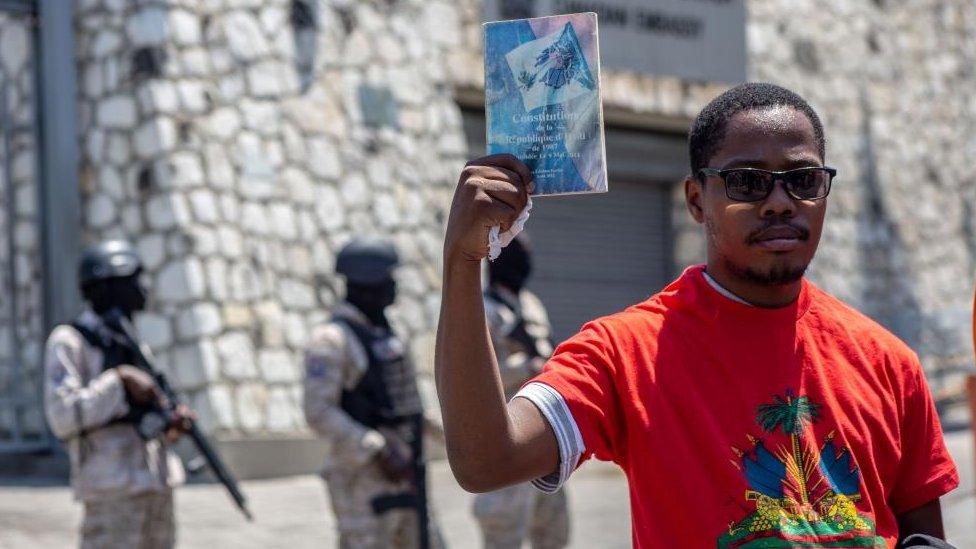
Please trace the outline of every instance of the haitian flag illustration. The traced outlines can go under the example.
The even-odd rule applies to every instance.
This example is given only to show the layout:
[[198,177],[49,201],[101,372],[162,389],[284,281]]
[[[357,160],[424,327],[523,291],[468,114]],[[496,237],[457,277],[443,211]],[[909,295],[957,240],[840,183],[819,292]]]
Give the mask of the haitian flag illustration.
[[586,13],[489,23],[485,23],[485,56],[487,141],[489,154],[511,153],[527,164],[535,177],[535,195],[541,195],[607,191],[607,184],[602,107],[600,94],[598,37],[596,13]]

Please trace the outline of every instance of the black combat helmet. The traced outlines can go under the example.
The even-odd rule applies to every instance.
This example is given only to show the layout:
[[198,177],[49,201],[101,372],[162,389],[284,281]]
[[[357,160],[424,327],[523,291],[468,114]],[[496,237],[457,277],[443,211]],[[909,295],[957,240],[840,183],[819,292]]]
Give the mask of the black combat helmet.
[[79,265],[79,285],[84,288],[95,282],[103,280],[130,276],[139,273],[143,267],[142,263],[134,247],[128,242],[121,240],[108,240],[90,246],[83,253]]
[[389,278],[392,272],[399,264],[399,259],[395,246],[387,240],[375,237],[369,238],[360,237],[354,239],[339,251],[336,263],[336,272],[345,276],[348,282],[353,284],[370,285],[379,283]]

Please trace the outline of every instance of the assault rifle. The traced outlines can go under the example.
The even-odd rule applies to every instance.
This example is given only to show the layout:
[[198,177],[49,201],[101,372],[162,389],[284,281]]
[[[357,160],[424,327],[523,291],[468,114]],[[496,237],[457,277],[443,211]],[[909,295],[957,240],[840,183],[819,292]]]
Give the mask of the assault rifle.
[[396,508],[412,508],[417,512],[419,544],[419,549],[430,549],[429,517],[426,474],[426,465],[423,454],[423,435],[424,417],[422,412],[410,416],[412,436],[410,446],[413,459],[412,491],[394,494],[386,494],[375,497],[370,501],[374,514],[379,515]]
[[[179,400],[164,374],[155,368],[140,346],[130,322],[121,312],[116,309],[105,314],[104,322],[126,341],[123,341],[135,355],[135,366],[150,374],[167,399],[167,408],[145,414],[136,426],[139,434],[145,438],[153,438],[162,434],[168,426],[178,404]],[[217,479],[225,488],[247,520],[252,522],[253,518],[247,507],[246,499],[240,490],[236,480],[227,468],[214,448],[194,421],[188,434],[198,452]]]

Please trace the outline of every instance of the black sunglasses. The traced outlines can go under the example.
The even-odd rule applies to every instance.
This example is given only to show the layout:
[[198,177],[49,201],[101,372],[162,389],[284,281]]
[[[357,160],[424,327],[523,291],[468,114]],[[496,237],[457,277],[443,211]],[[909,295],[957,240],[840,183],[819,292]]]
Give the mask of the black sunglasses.
[[699,169],[698,176],[703,183],[708,176],[719,176],[724,180],[727,197],[732,200],[746,202],[754,202],[764,200],[769,196],[774,188],[776,180],[781,180],[787,193],[796,200],[817,200],[825,198],[829,193],[832,180],[836,175],[836,169],[829,167],[805,167],[786,171],[771,171],[754,168],[737,168],[722,170],[711,168]]

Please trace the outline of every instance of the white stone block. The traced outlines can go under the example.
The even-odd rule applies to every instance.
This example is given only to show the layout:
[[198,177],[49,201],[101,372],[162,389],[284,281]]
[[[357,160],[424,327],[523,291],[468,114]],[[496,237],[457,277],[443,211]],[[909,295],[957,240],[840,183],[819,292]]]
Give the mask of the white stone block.
[[323,231],[328,232],[332,232],[341,228],[346,225],[346,212],[339,197],[339,193],[333,188],[325,185],[320,185],[316,190],[315,213],[315,217]]
[[281,181],[287,188],[287,196],[296,203],[305,204],[315,204],[315,186],[311,179],[304,171],[293,168],[286,168],[281,175]]
[[234,429],[238,427],[235,416],[233,399],[230,388],[223,385],[210,385],[203,391],[199,393],[197,398],[193,399],[194,409],[199,414],[199,420],[205,431],[211,432],[217,429]]
[[172,343],[172,331],[168,317],[151,312],[143,312],[136,315],[135,320],[135,326],[141,341],[154,350],[158,350],[168,348]]
[[212,72],[212,67],[210,61],[210,55],[208,51],[200,46],[185,50],[181,55],[180,60],[184,75],[198,77],[208,77]]
[[170,157],[170,163],[172,170],[172,182],[173,186],[178,188],[197,187],[205,184],[205,180],[202,162],[199,155],[195,152],[186,151],[174,153]]
[[131,96],[125,95],[117,95],[101,100],[98,105],[96,118],[99,125],[106,128],[121,129],[127,129],[132,127],[136,124],[137,118],[137,108],[135,100]]
[[379,226],[387,230],[391,230],[399,226],[401,222],[401,216],[395,198],[390,194],[385,193],[381,194],[377,194],[373,203],[373,213]]
[[91,161],[96,163],[103,161],[105,150],[105,132],[96,129],[92,129],[85,138],[84,151],[88,156]]
[[296,417],[301,417],[297,404],[290,397],[289,391],[286,388],[278,387],[270,389],[267,405],[267,430],[274,432],[291,433],[299,425],[296,421]]
[[240,211],[240,199],[234,194],[226,193],[219,196],[219,213],[222,218],[231,222],[235,223],[239,221]]
[[233,103],[238,101],[245,91],[246,85],[244,77],[241,73],[234,71],[222,76],[217,83],[217,87],[221,98],[225,103]]
[[172,10],[169,15],[170,31],[174,42],[179,45],[186,46],[190,46],[195,45],[201,42],[202,36],[200,21],[199,17],[189,12],[182,10]]
[[322,138],[307,139],[308,155],[307,161],[310,169],[313,174],[318,177],[330,180],[335,180],[341,175],[341,165],[337,150],[335,146],[330,140]]
[[[206,146],[204,151],[208,184],[212,187],[218,189],[228,189],[233,188],[236,178],[236,173],[224,146],[219,144],[211,143]],[[237,219],[232,216],[227,219]]]
[[201,114],[207,111],[210,106],[206,96],[204,84],[198,81],[182,81],[177,84],[177,89],[183,109],[193,114]]
[[221,311],[214,303],[200,303],[181,310],[176,319],[177,333],[180,338],[187,340],[216,335],[223,329]]
[[261,235],[269,234],[268,221],[268,215],[265,208],[261,204],[253,202],[247,202],[242,206],[241,215],[241,226],[248,232],[252,234]]
[[[91,42],[90,47],[91,55],[95,58],[101,58],[117,52],[122,43],[122,39],[118,32],[111,30],[104,30],[97,33]],[[3,55],[6,56],[6,50]]]
[[94,228],[101,229],[109,226],[117,219],[117,209],[115,203],[108,196],[102,195],[98,195],[89,201],[87,211],[87,221],[90,226]]
[[176,87],[171,81],[167,80],[157,79],[140,87],[140,95],[145,91],[146,96],[145,100],[151,104],[152,110],[159,113],[166,114],[174,114],[180,106],[180,95],[176,92]]
[[173,352],[172,365],[175,376],[175,382],[181,390],[190,390],[200,388],[219,379],[219,364],[214,346],[212,342],[205,340],[195,343],[176,347]]
[[156,270],[162,263],[165,259],[165,242],[163,236],[159,234],[150,234],[140,237],[136,243],[137,251],[143,263],[147,270],[152,271]]
[[229,227],[223,226],[218,229],[218,238],[221,244],[222,251],[227,258],[239,258],[243,253],[243,243],[241,235],[239,231],[236,227]]
[[317,304],[314,290],[311,285],[292,279],[285,278],[279,282],[279,290],[278,294],[282,304],[291,309],[298,310],[307,310],[315,307]]
[[221,364],[223,374],[227,379],[235,381],[244,381],[256,379],[258,374],[253,346],[250,336],[246,332],[236,331],[222,335],[216,339],[216,347]]
[[250,431],[256,431],[260,430],[264,427],[265,413],[267,402],[267,390],[263,385],[252,383],[239,386],[236,391],[236,408],[240,423],[241,428]]
[[141,234],[144,230],[144,226],[141,205],[128,203],[123,206],[120,213],[122,228],[126,234],[130,235]]
[[243,122],[244,127],[264,136],[277,134],[280,128],[280,117],[279,109],[275,101],[258,101],[245,99],[238,104]]
[[225,260],[219,257],[208,257],[206,260],[206,271],[208,287],[211,295],[215,300],[220,301],[226,300],[229,296],[228,287],[228,275],[227,264]]
[[166,12],[163,8],[152,6],[140,9],[128,18],[126,25],[126,30],[130,43],[135,46],[145,46],[162,45],[166,42],[168,24],[167,26]]
[[195,255],[203,257],[209,257],[220,253],[220,249],[216,231],[206,226],[198,225],[191,228],[188,235],[192,243],[192,251]]
[[173,261],[162,268],[157,277],[155,289],[157,297],[164,302],[183,303],[202,298],[205,292],[205,276],[199,259],[192,257]]
[[291,383],[299,380],[299,369],[292,354],[285,350],[281,349],[267,350],[262,350],[258,352],[258,366],[264,381],[270,383]]
[[450,3],[438,1],[430,1],[423,4],[424,13],[421,33],[435,43],[448,47],[460,45],[461,40],[460,36],[461,26],[458,18],[459,12],[457,6]]
[[123,134],[114,132],[107,138],[106,156],[107,160],[120,167],[128,165],[131,160],[131,154],[132,150],[129,138]]
[[88,99],[96,99],[100,97],[104,91],[101,65],[97,63],[91,63],[84,67],[79,67],[80,77],[80,87]]
[[371,195],[369,186],[364,177],[359,173],[354,173],[342,179],[339,186],[343,201],[347,207],[352,208],[369,205],[371,199]]
[[175,124],[171,119],[163,117],[157,117],[142,124],[135,132],[133,140],[136,154],[143,159],[151,159],[173,148],[177,140],[177,134]]
[[304,210],[299,212],[298,218],[299,224],[299,238],[301,241],[306,243],[315,241],[319,236],[319,231],[313,215],[310,211]]
[[207,119],[205,123],[206,132],[223,141],[229,140],[240,130],[241,124],[241,119],[236,109],[228,107],[222,107],[214,111]]
[[280,69],[278,62],[266,61],[252,65],[247,71],[247,84],[252,96],[259,98],[277,98],[281,93],[284,86],[283,75]]
[[229,276],[230,288],[230,297],[236,301],[249,301],[262,295],[263,289],[260,278],[251,266],[247,262],[242,262],[231,265]]
[[269,206],[270,219],[272,233],[287,241],[294,240],[297,236],[297,228],[295,211],[289,204],[281,203],[274,203]]
[[269,45],[266,37],[260,28],[256,19],[253,14],[243,10],[228,13],[222,20],[225,34],[231,53],[241,61],[252,61],[269,53]]
[[302,315],[295,313],[289,313],[285,315],[285,337],[286,341],[291,348],[302,349],[308,344],[308,328]]
[[30,38],[24,25],[16,24],[8,24],[3,26],[0,36],[0,61],[7,75],[17,74],[23,66],[28,58],[31,54]]
[[189,199],[194,219],[198,222],[208,224],[214,224],[220,220],[220,214],[214,194],[208,189],[199,189],[189,193]]
[[34,250],[38,248],[38,228],[37,223],[33,220],[27,221],[19,221],[16,225],[14,233],[14,243],[17,248],[23,250]]
[[327,240],[323,238],[315,241],[312,246],[312,267],[315,273],[333,275],[335,270],[334,265],[335,255]]
[[146,212],[148,224],[152,229],[159,230],[164,230],[188,223],[190,218],[185,198],[181,195],[177,194],[156,195],[148,201],[146,205]]
[[268,347],[275,347],[284,345],[284,339],[283,332],[284,320],[280,301],[265,301],[258,304],[254,309],[260,325],[261,333],[261,341]]

